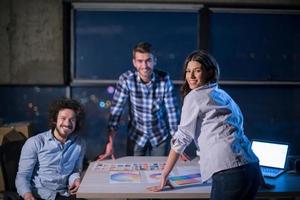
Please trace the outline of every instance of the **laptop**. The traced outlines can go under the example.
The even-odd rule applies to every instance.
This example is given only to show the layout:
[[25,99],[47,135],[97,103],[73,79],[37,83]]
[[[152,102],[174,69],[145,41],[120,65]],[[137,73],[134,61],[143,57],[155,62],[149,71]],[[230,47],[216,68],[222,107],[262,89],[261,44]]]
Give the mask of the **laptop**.
[[268,177],[275,178],[277,177],[285,171],[286,164],[287,160],[288,148],[288,144],[279,143],[275,142],[271,142],[263,141],[253,140],[251,146],[252,149],[256,155],[259,159],[259,162],[260,166],[263,176]]

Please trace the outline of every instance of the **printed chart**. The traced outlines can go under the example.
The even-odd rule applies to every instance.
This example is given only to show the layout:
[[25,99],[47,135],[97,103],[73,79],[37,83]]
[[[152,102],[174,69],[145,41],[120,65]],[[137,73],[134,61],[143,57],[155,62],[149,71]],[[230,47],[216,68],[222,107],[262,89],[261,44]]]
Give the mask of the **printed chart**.
[[127,171],[120,172],[112,171],[111,170],[110,175],[109,183],[113,184],[118,183],[139,183],[141,182],[140,178],[141,179],[139,171],[131,171],[125,172]]
[[94,165],[93,170],[96,171],[135,171],[135,170],[137,171],[142,170],[140,171],[153,170],[163,170],[165,163],[157,163],[159,162],[151,163],[117,163],[119,164],[113,163],[106,163],[96,162]]
[[200,173],[195,173],[197,174],[191,174],[179,176],[173,176],[169,177],[169,180],[177,185],[184,185],[188,184],[201,183],[202,181],[201,182],[201,177]]
[[[105,173],[109,174],[109,184],[126,183],[141,183],[141,173],[145,175],[147,183],[159,183],[160,181],[162,171],[165,167],[165,163],[154,162],[152,163],[143,162],[139,163],[138,162],[130,163],[110,163],[96,162],[93,167],[93,170],[100,173]],[[189,184],[202,183],[200,172],[200,168],[193,166],[185,166],[183,167],[176,167],[176,173],[174,173],[174,170],[170,173],[169,178],[171,182],[175,185],[184,185]]]

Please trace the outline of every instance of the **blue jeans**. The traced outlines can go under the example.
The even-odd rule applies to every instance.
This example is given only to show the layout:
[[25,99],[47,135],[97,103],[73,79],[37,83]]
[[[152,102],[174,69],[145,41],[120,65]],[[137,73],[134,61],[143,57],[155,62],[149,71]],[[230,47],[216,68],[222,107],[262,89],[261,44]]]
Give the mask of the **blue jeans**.
[[170,146],[168,141],[169,141],[168,139],[164,141],[157,146],[154,146],[154,148],[148,140],[144,147],[142,147],[138,145],[133,141],[129,139],[128,138],[127,148],[127,152],[128,156],[164,156],[168,155],[169,150],[169,146]]
[[[55,198],[55,200],[80,200],[76,198],[76,195],[72,195],[67,197],[65,196],[63,196],[58,193],[57,194]],[[44,199],[38,198],[35,199],[39,200],[43,200]],[[23,198],[20,199],[23,200]]]
[[256,194],[261,183],[261,179],[260,170],[258,163],[251,163],[249,164],[230,169],[221,171],[216,173],[212,176],[212,181],[211,200],[248,200],[255,199]]

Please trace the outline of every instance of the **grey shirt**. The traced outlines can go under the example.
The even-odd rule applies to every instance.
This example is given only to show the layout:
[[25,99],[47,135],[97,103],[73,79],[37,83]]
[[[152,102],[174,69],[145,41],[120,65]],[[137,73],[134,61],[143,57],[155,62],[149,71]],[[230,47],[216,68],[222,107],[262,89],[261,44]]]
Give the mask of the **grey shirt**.
[[181,119],[179,127],[172,140],[172,149],[178,153],[182,153],[188,144],[189,144],[194,140],[198,149],[197,153],[200,157],[200,170],[203,182],[204,181],[208,180],[214,173],[254,162],[258,162],[258,159],[252,151],[250,142],[244,134],[243,125],[243,116],[238,106],[230,96],[223,90],[218,88],[218,84],[210,84],[194,89],[185,97],[182,109]]

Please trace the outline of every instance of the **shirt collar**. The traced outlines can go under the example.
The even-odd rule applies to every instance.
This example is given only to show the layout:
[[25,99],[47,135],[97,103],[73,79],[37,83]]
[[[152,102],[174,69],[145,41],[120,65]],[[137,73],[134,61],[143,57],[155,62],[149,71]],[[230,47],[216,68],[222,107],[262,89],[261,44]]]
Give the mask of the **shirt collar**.
[[[52,129],[48,130],[46,136],[47,140],[56,140],[51,130]],[[73,141],[75,137],[75,135],[74,134],[70,134],[67,140],[66,141],[66,142],[71,141]]]
[[51,140],[55,138],[54,137],[52,133],[51,129],[47,131],[46,136],[47,140]]
[[206,84],[197,88],[195,88],[195,90],[199,90],[211,88],[218,87],[218,84],[216,83],[210,83]]
[[155,81],[155,79],[154,70],[151,75],[151,80],[147,83],[146,84],[142,81],[140,76],[139,75],[138,71],[135,71],[135,73],[137,77],[137,81],[146,85],[149,85]]

